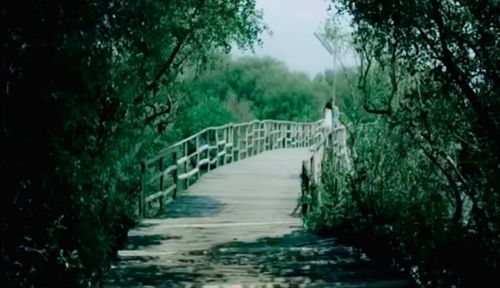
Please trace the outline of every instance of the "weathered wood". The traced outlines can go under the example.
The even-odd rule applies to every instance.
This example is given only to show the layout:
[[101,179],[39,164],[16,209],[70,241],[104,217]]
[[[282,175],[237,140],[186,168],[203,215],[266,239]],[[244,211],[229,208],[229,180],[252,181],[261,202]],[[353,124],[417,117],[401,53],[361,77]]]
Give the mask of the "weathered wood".
[[[188,161],[185,161],[183,162],[184,166],[184,174],[182,174],[178,176],[179,180],[180,180],[184,179],[185,183],[184,188],[187,190],[189,187],[189,177],[183,178],[179,177],[189,172],[189,165]],[[188,141],[184,142],[184,156],[183,158],[187,157],[188,153]]]
[[200,168],[200,154],[199,150],[200,146],[200,138],[199,134],[196,138],[196,166],[198,170],[197,176],[199,179],[201,175]]
[[178,176],[179,180],[186,180],[188,184],[189,182],[189,178],[194,175],[196,175],[199,171],[199,169],[198,168],[194,168],[188,172],[182,174]]
[[[310,131],[319,131],[320,121],[305,123],[298,123],[289,121],[255,120],[247,123],[230,124],[207,128],[174,144],[158,153],[158,155],[143,162],[145,167],[141,167],[141,189],[139,205],[140,214],[146,216],[146,206],[152,207],[152,201],[160,200],[160,209],[163,205],[163,197],[148,197],[154,195],[161,195],[160,191],[163,191],[166,184],[166,179],[172,179],[176,186],[173,197],[175,197],[180,188],[188,189],[190,185],[202,177],[203,173],[202,165],[206,165],[208,171],[245,158],[259,154],[265,151],[281,148],[302,147],[308,142],[307,136],[304,132],[304,127],[308,127]],[[174,164],[165,168],[165,159],[169,159],[171,153]],[[149,196],[147,189],[148,185],[153,188]],[[194,146],[194,151],[188,154],[190,148]],[[316,142],[315,138],[309,140],[312,144]],[[179,185],[178,180],[182,180],[184,185]],[[161,167],[154,172],[148,169],[157,169]]]
[[206,164],[210,162],[210,159],[209,158],[205,158],[201,160],[200,160],[198,164],[198,168],[201,166]]
[[303,231],[301,219],[290,214],[297,208],[297,200],[301,192],[299,175],[305,163],[301,160],[311,158],[308,149],[281,149],[262,153],[254,157],[227,165],[204,175],[199,181],[190,187],[189,191],[167,206],[164,213],[157,219],[147,219],[137,228],[129,232],[129,238],[124,250],[117,251],[121,261],[115,262],[107,275],[106,286],[117,287],[408,287],[408,283],[397,275],[389,273],[380,263],[372,261],[363,255],[362,251],[341,245],[333,238],[323,238]]
[[[164,189],[164,173],[161,173],[160,180],[160,188],[159,186],[160,191],[163,191]],[[162,156],[159,161],[159,169],[160,171],[164,171],[164,159]],[[163,210],[163,199],[164,201],[163,193],[159,198],[159,204],[160,210]],[[149,198],[146,198],[146,202],[151,202],[147,200]]]
[[140,216],[143,218],[146,216],[146,203],[145,199],[147,191],[147,182],[145,172],[146,174],[146,163],[142,161],[141,166],[141,188],[140,192],[139,209]]
[[159,191],[151,195],[147,196],[145,201],[148,203],[149,203],[159,198],[160,199],[165,197],[172,196],[169,194],[173,193],[176,188],[176,185],[174,184],[164,190]]
[[210,156],[211,147],[210,144],[210,134],[208,130],[206,133],[206,143],[207,143],[206,145],[208,146],[207,151],[207,158],[208,160],[207,171],[211,171]]
[[[175,199],[177,195],[179,185],[178,182],[178,172],[179,166],[180,165],[176,164],[176,169],[172,169],[173,175],[172,175],[175,188],[173,192],[172,198]],[[175,151],[172,153],[172,157],[173,163],[177,163],[177,151]]]
[[[302,179],[307,179],[308,183],[312,183],[311,185],[307,185],[302,187],[304,189],[303,194],[308,196],[312,200],[311,207],[308,207],[307,212],[314,208],[314,206],[321,206],[323,199],[321,192],[324,190],[318,188],[321,184],[320,182],[322,170],[322,165],[326,151],[331,151],[332,155],[326,159],[331,159],[335,171],[348,171],[350,167],[349,157],[347,153],[346,140],[346,128],[342,125],[340,125],[331,131],[322,135],[310,148],[312,154],[309,160],[309,169],[304,170],[306,174],[302,175]],[[322,133],[317,127],[318,133]]]
[[215,131],[215,135],[216,151],[216,157],[215,168],[217,168],[219,164],[219,147],[220,149],[218,142],[219,144],[219,134],[217,128]]

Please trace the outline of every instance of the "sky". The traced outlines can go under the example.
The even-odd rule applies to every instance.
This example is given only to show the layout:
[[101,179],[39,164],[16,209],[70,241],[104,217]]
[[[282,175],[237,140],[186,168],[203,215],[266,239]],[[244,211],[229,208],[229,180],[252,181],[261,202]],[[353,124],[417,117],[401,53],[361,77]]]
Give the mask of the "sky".
[[[331,69],[333,65],[333,59],[314,36],[313,33],[320,30],[327,18],[329,0],[257,0],[257,8],[263,9],[264,17],[264,21],[272,31],[272,36],[265,32],[262,36],[263,46],[255,48],[255,55],[260,56],[270,56],[286,63],[290,70],[306,72],[310,77],[314,77],[318,73],[322,72],[326,69]],[[238,50],[232,53],[237,57],[243,55],[253,55],[251,52]]]

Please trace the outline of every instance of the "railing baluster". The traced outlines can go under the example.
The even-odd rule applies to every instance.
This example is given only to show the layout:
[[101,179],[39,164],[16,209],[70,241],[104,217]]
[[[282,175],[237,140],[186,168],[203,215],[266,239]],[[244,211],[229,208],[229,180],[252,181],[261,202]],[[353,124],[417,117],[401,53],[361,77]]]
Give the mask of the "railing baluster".
[[224,128],[223,131],[223,137],[224,141],[223,148],[225,150],[223,150],[225,154],[223,155],[222,156],[222,165],[224,165],[226,164],[227,156],[227,142],[228,144],[227,137],[227,128]]
[[146,205],[145,200],[147,187],[146,178],[146,163],[142,161],[141,166],[141,182],[140,199],[139,203],[140,207],[139,208],[140,216],[145,219],[146,213]]
[[[170,196],[175,199],[182,188],[186,190],[193,183],[197,181],[203,176],[202,167],[206,165],[206,172],[227,164],[270,150],[286,148],[304,147],[319,144],[323,141],[320,121],[309,123],[302,123],[287,121],[255,120],[250,122],[237,124],[229,124],[217,127],[210,127],[175,144],[160,152],[158,156],[141,163],[141,183],[139,199],[139,213],[142,218],[148,215],[147,207],[152,205],[154,201],[159,201],[159,207],[163,210],[165,198]],[[327,145],[335,144],[337,150],[342,150],[341,145],[345,145],[345,136],[340,131],[327,140]],[[312,178],[317,180],[320,171],[318,155],[310,158]],[[148,168],[157,167],[160,171],[152,176],[148,174]],[[150,194],[146,191],[152,186],[160,190]],[[172,156],[172,165],[167,166],[168,160]],[[166,180],[173,176],[173,184]],[[189,149],[194,146],[195,150],[190,153]],[[338,157],[348,157],[342,154]],[[155,183],[159,178],[159,185]],[[213,168],[211,163],[216,164]]]
[[176,165],[176,169],[173,172],[173,180],[175,187],[173,191],[172,198],[175,199],[179,190],[178,177],[178,171],[180,167],[177,163],[178,156],[177,155],[177,151],[173,150],[172,155],[173,165]]
[[[161,174],[160,177],[160,181],[159,185],[160,187],[160,191],[162,191],[165,189],[164,186],[164,172],[163,174],[164,168],[164,159],[162,156],[159,160],[159,169]],[[159,201],[159,206],[160,211],[163,210],[163,196],[160,196]]]
[[200,146],[200,137],[199,134],[196,138],[196,167],[198,170],[197,175],[197,179],[199,179],[201,175],[201,165],[199,165],[200,161],[200,154],[199,150]]
[[211,152],[210,134],[210,131],[212,130],[207,130],[206,133],[206,142],[208,146],[208,149],[206,150],[208,162],[207,166],[207,170],[210,171],[211,171],[211,156],[210,158]]
[[[184,144],[184,152],[183,157],[187,157],[189,155],[188,152],[188,142],[187,140]],[[189,171],[189,159],[187,159],[184,163],[184,173],[188,173]],[[189,187],[189,177],[186,177],[185,180],[185,189],[186,191]]]

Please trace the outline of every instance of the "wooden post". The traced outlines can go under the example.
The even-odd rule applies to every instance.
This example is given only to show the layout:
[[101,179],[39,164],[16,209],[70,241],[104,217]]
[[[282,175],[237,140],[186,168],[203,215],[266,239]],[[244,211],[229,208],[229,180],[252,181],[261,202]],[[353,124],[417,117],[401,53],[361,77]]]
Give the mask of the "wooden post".
[[254,125],[253,123],[253,155],[257,155],[259,152],[259,135],[260,133],[259,128],[259,124],[257,121]]
[[211,150],[210,147],[210,130],[208,130],[206,131],[207,135],[206,140],[208,147],[208,149],[206,150],[208,162],[207,166],[207,170],[210,171],[211,169],[211,165],[210,160],[211,162],[210,155]]
[[[188,142],[187,140],[184,144],[184,150],[183,157],[186,157],[188,154]],[[189,162],[191,161],[184,161],[184,173],[188,173],[189,171]],[[185,189],[187,190],[189,187],[189,177],[186,177],[185,180]]]
[[[164,177],[163,173],[164,169],[164,159],[162,156],[159,160],[159,169],[161,174],[160,177],[160,191],[163,191],[164,189]],[[163,210],[163,205],[164,201],[163,197],[165,196],[160,196],[159,201],[159,207],[160,211]]]
[[246,148],[245,158],[249,157],[250,149],[250,145],[249,141],[250,133],[249,129],[251,126],[251,124],[247,124],[246,126],[245,124],[245,130]]
[[305,128],[304,124],[300,124],[300,136],[301,142],[300,140],[301,146],[301,147],[305,147],[305,134],[304,132]]
[[273,133],[272,135],[273,122],[270,123],[269,123],[265,126],[266,128],[266,139],[268,144],[267,149],[269,150],[273,150],[273,139],[272,141]]
[[175,186],[172,196],[173,199],[175,199],[179,190],[178,177],[178,171],[180,167],[177,163],[178,158],[177,153],[177,151],[173,151],[172,156],[173,161],[173,165],[176,165],[177,167],[178,168],[173,171],[173,179]]
[[223,148],[224,153],[225,153],[222,158],[222,165],[225,165],[228,151],[227,153],[227,142],[228,144],[227,137],[227,129],[229,128],[224,128],[223,131],[223,137],[224,141]]
[[141,166],[141,186],[139,204],[140,205],[139,210],[140,216],[141,218],[145,218],[146,214],[146,206],[145,199],[147,191],[146,174],[146,163],[142,161]]
[[291,129],[291,135],[290,133],[291,141],[291,148],[295,148],[296,146],[296,125],[297,124],[293,123],[291,125],[290,131]]
[[199,151],[200,145],[200,135],[196,136],[196,168],[198,169],[197,176],[197,181],[200,178],[201,174],[201,168],[199,164],[200,160],[200,155]]
[[260,134],[261,136],[260,140],[262,145],[261,148],[261,152],[263,152],[267,150],[267,142],[268,144],[267,137],[267,124],[263,122],[262,121],[261,126],[260,124],[261,128]]
[[218,153],[219,155],[219,143],[218,145],[219,140],[218,129],[215,129],[215,136],[216,140],[215,138],[216,148],[216,156],[215,160],[216,158],[215,165],[216,165],[215,168],[219,167],[218,166],[219,158]]
[[237,127],[233,127],[232,131],[233,131],[232,137],[233,149],[233,161],[238,161],[240,160],[239,153],[239,130],[238,125]]
[[255,125],[256,127],[254,135],[255,135],[256,149],[254,154],[256,155],[260,153],[260,149],[261,145],[260,140],[260,133],[261,135],[260,128],[260,122],[257,122]]
[[236,145],[234,141],[234,138],[235,130],[233,125],[231,125],[230,128],[230,139],[229,143],[231,143],[232,144],[231,149],[231,163],[235,161],[235,150],[237,146]]
[[242,131],[242,126],[238,126],[237,130],[238,136],[237,135],[238,151],[238,161],[241,160],[242,160],[242,149],[243,145],[242,145],[244,137],[246,137]]
[[[244,150],[240,145],[240,156],[243,155],[245,156],[240,159],[244,159],[247,155],[248,150],[247,127],[245,126],[241,126],[240,128],[240,132],[242,132],[242,136],[240,136],[241,138],[243,144],[244,142]],[[242,140],[245,139],[244,141]]]

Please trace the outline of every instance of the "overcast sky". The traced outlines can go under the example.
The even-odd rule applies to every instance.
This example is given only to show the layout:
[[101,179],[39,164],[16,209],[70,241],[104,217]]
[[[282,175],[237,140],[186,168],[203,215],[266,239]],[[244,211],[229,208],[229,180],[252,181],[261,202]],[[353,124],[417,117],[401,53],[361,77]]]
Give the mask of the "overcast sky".
[[[262,34],[263,46],[256,48],[256,55],[261,56],[271,56],[285,62],[291,70],[306,72],[312,77],[328,68],[331,68],[333,64],[333,59],[313,35],[313,32],[318,31],[325,21],[327,16],[328,0],[257,0],[257,5],[259,9],[263,9],[265,22],[272,31],[272,35]],[[233,51],[234,56],[245,55],[251,55],[251,52]]]

